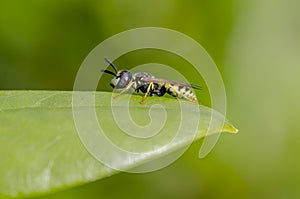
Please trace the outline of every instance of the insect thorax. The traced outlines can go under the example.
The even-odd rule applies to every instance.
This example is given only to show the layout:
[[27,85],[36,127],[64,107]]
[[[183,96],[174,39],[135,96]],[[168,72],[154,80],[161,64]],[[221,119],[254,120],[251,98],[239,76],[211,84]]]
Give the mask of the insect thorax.
[[134,83],[132,87],[138,92],[139,90],[143,92],[144,93],[146,92],[148,87],[151,82],[143,81],[142,79],[146,77],[150,78],[154,78],[153,77],[151,74],[143,72],[138,72],[133,75],[133,79]]

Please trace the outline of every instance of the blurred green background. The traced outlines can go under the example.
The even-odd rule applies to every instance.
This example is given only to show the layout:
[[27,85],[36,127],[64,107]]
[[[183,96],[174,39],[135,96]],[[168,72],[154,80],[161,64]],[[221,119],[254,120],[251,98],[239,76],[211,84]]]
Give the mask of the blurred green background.
[[[115,34],[128,29],[147,26],[157,26],[177,30],[193,38],[205,47],[218,66],[223,77],[227,93],[227,117],[241,130],[238,135],[223,134],[212,152],[201,161],[196,157],[202,141],[194,143],[188,151],[175,163],[159,171],[143,174],[133,174],[123,173],[89,184],[41,197],[45,199],[94,197],[103,198],[300,198],[300,161],[297,156],[300,151],[300,136],[299,109],[300,95],[299,89],[300,81],[300,0],[193,0],[181,1],[177,0],[129,1],[115,0],[111,1],[75,0],[64,0],[58,1],[40,0],[16,1],[0,0],[0,89],[27,89],[72,90],[74,80],[81,63],[90,51],[103,40]],[[150,60],[143,56],[128,56],[122,63],[130,64],[133,57],[137,62],[146,63]],[[150,59],[163,63],[168,61],[159,56]],[[203,101],[209,103],[205,95]]]

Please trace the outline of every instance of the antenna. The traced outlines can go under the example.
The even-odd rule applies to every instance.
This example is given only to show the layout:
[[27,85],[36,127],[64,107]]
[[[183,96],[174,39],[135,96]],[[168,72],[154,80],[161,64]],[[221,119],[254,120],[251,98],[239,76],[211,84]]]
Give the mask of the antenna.
[[116,76],[116,74],[110,71],[106,70],[101,70],[101,72],[107,73],[112,75],[115,76]]
[[[117,74],[118,71],[116,67],[109,59],[105,57],[106,58],[104,58],[107,63],[109,63],[110,66],[113,67],[113,68]],[[111,74],[110,72],[109,74]],[[104,72],[104,71],[103,70],[103,72]]]

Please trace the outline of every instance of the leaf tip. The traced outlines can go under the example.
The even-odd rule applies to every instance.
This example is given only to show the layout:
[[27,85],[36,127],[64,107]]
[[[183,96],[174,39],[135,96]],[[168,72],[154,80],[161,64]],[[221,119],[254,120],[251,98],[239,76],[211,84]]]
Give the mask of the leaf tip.
[[232,125],[230,125],[226,126],[223,130],[225,132],[236,134],[239,132],[239,129],[238,129]]

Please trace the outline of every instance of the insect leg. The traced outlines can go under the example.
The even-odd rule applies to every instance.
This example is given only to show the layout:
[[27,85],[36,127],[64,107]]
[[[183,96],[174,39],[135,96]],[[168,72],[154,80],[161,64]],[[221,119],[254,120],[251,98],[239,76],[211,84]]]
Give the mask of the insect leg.
[[147,97],[147,95],[151,92],[149,91],[153,91],[154,87],[154,86],[153,82],[151,82],[148,87],[146,92],[144,96],[140,102],[141,103],[143,103]]
[[129,83],[123,90],[122,89],[120,93],[116,94],[113,98],[115,99],[124,93],[129,90],[134,83],[135,82],[133,82]]

